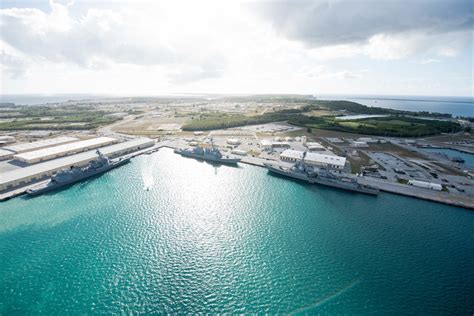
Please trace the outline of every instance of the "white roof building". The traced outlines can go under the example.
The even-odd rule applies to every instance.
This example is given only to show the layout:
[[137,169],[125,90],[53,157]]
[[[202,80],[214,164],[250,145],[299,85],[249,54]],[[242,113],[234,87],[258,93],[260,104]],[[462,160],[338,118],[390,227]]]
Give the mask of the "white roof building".
[[314,153],[308,152],[310,153],[307,153],[305,158],[305,162],[312,165],[316,165],[328,167],[338,169],[343,169],[345,165],[346,161],[346,158],[341,156],[331,155],[326,154]]
[[350,146],[353,147],[368,147],[370,146],[366,143],[368,142],[358,141],[353,141]]
[[239,139],[235,138],[231,138],[227,140],[227,144],[232,145],[239,145],[241,143]]
[[14,143],[16,139],[14,138],[16,137],[10,136],[6,135],[8,136],[0,136],[0,145],[8,144],[13,143]]
[[[22,186],[38,180],[43,180],[51,176],[58,170],[72,166],[81,166],[87,164],[88,162],[97,158],[96,150],[93,150],[81,153],[44,162],[30,166],[10,171],[0,174],[0,191],[9,190],[19,186]],[[145,149],[154,145],[154,140],[147,138],[138,138],[118,144],[108,146],[100,149],[103,154],[110,158],[114,158],[134,151]]]
[[324,151],[325,149],[325,147],[319,143],[317,142],[308,142],[307,141],[306,146],[310,151]]
[[376,139],[368,137],[359,137],[357,141],[369,143],[374,143],[378,141],[378,139]]
[[294,162],[301,161],[303,157],[304,152],[302,151],[287,149],[282,152],[279,157],[280,157],[280,160],[285,161]]
[[[346,158],[340,156],[316,153],[310,152],[306,152],[306,155],[304,159],[305,163],[309,165],[319,166],[337,169],[343,169],[346,162]],[[302,151],[288,149],[284,151],[280,154],[280,160],[290,162],[300,162],[303,158],[304,152]]]
[[21,153],[35,150],[39,149],[67,143],[68,143],[80,140],[76,137],[62,136],[64,137],[59,137],[47,139],[42,140],[34,142],[24,143],[4,147],[2,148],[7,149],[16,153]]
[[68,155],[69,154],[81,152],[88,150],[111,144],[117,141],[115,138],[105,137],[98,137],[82,141],[55,146],[34,151],[27,152],[14,155],[14,159],[30,164],[48,160]]
[[0,161],[2,160],[6,160],[11,158],[14,154],[13,152],[5,149],[0,148]]

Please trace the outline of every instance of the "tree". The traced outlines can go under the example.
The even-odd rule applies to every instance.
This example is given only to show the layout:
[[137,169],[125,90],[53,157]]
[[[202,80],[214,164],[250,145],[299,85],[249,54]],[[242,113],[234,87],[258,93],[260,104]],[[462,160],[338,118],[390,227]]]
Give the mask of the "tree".
[[307,131],[308,133],[312,133],[312,128],[311,127],[307,127]]

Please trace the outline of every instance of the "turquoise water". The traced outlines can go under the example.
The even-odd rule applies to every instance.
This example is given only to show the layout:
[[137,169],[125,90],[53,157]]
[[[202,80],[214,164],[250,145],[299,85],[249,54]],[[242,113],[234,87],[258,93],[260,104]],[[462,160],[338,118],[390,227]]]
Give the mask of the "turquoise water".
[[464,159],[465,161],[462,165],[468,166],[469,167],[474,168],[474,155],[472,154],[462,152],[455,150],[444,148],[423,148],[423,150],[429,152],[446,154],[447,155],[451,158],[456,157],[460,157]]
[[162,150],[152,155],[135,158],[131,163],[93,180],[83,182],[65,190],[31,199],[17,198],[0,204],[0,315],[18,314],[171,313],[250,313],[393,314],[473,314],[474,307],[474,212],[458,208],[387,194],[373,197],[304,184],[268,174],[264,169],[245,165],[238,167],[220,167],[177,156],[169,150]]

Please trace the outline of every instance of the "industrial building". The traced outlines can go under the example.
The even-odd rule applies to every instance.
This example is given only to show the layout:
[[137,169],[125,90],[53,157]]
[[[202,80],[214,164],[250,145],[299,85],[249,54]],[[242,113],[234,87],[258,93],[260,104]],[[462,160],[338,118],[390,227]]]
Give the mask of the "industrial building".
[[368,148],[369,146],[367,142],[361,141],[353,141],[350,145],[351,147]]
[[305,161],[308,164],[312,165],[325,167],[329,168],[338,169],[340,170],[344,168],[346,162],[346,158],[344,157],[333,155],[324,154],[316,153],[311,153],[311,152],[306,154]]
[[76,137],[62,136],[64,137],[59,137],[47,139],[42,140],[33,142],[17,144],[15,145],[3,147],[3,149],[6,149],[18,154],[18,153],[22,153],[27,152],[58,145],[63,144],[74,142],[80,140]]
[[306,164],[310,165],[323,167],[335,169],[343,169],[346,162],[346,158],[340,156],[316,153],[311,152],[307,152],[305,156],[303,151],[292,150],[290,149],[283,151],[280,155],[280,160],[287,162],[297,162],[302,161],[303,157]]
[[239,139],[235,138],[231,138],[226,140],[227,144],[232,145],[240,145],[241,143]]
[[5,160],[11,159],[14,154],[14,152],[4,149],[0,148],[0,161]]
[[[59,170],[73,166],[82,166],[97,158],[96,150],[93,150],[81,153],[40,163],[35,165],[22,168],[0,174],[0,192],[12,189],[29,184],[36,181],[45,180]],[[100,151],[109,158],[113,158],[132,152],[144,149],[154,145],[154,141],[148,138],[138,138],[129,141],[101,148]]]
[[0,146],[6,145],[7,144],[14,143],[16,141],[15,137],[6,135],[7,136],[0,136]]
[[117,141],[116,139],[108,137],[97,137],[99,138],[94,138],[77,142],[56,146],[14,155],[13,158],[17,160],[25,163],[32,164],[61,157],[71,154],[77,153],[92,149],[111,144]]
[[306,142],[306,146],[309,150],[310,151],[324,151],[327,149],[324,146],[317,142]]
[[280,155],[280,160],[287,162],[298,162],[302,160],[303,158],[304,152],[295,150],[288,149],[288,150],[283,151]]
[[292,146],[287,142],[275,141],[267,140],[269,139],[264,139],[259,142],[264,150],[270,150],[274,148],[289,148]]

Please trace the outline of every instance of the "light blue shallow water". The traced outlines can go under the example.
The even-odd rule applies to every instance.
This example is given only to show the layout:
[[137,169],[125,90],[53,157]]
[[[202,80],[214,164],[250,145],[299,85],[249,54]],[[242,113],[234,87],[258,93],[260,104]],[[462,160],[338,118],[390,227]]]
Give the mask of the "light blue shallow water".
[[[463,209],[387,194],[373,197],[304,184],[268,174],[264,169],[245,165],[238,168],[222,166],[217,168],[209,164],[177,156],[169,150],[162,150],[152,155],[136,158],[129,164],[95,179],[80,183],[66,190],[31,199],[19,198],[0,204],[0,314],[119,313],[207,313],[242,313],[246,312],[348,314],[472,314],[474,310],[474,213]],[[152,188],[144,191],[145,183]]]

